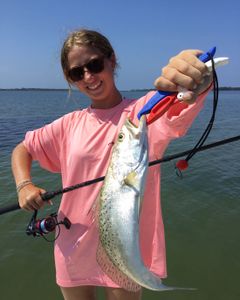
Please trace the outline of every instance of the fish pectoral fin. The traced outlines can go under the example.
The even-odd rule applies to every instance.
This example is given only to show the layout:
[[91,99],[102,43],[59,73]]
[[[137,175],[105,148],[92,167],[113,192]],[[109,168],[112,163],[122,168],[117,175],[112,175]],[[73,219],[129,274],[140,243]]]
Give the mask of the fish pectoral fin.
[[133,185],[133,187],[136,186],[137,180],[137,173],[134,171],[131,172],[125,177],[123,181],[124,181],[125,184],[132,187]]

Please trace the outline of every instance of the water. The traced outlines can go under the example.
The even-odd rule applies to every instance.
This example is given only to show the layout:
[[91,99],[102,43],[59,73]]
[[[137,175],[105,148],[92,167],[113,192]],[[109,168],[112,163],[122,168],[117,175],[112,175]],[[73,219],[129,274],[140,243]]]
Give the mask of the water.
[[[239,194],[240,172],[240,141],[199,153],[194,157],[182,180],[176,177],[173,162],[162,164],[163,175],[162,180],[162,202],[167,244],[168,278],[164,281],[167,285],[198,288],[196,291],[177,291],[160,293],[144,290],[143,299],[183,300],[213,300],[240,299],[239,279],[240,263],[240,243],[238,231],[240,227],[240,201]],[[53,245],[41,239],[25,236],[25,230],[30,218],[30,214],[23,211],[16,211],[0,216],[0,266],[1,270],[0,275],[1,299],[7,300],[22,299],[62,299],[58,288],[55,284],[55,274],[53,256]],[[0,207],[16,202],[16,193],[10,165],[11,152],[15,145],[23,139],[26,131],[43,125],[72,110],[85,107],[89,104],[87,99],[77,93],[73,93],[73,100],[68,100],[66,92],[58,91],[0,91]],[[221,91],[218,111],[214,128],[209,136],[208,143],[234,136],[239,135],[240,121],[239,115],[240,107],[240,91]],[[205,128],[211,113],[211,95],[209,95],[204,109],[197,119],[186,137],[176,140],[169,146],[167,154],[180,152],[191,148],[198,139]],[[33,168],[33,181],[48,190],[52,190],[60,187],[60,180],[58,175],[54,175],[42,170],[34,163]],[[140,97],[144,92],[125,92],[125,97]],[[45,208],[44,213],[50,213],[58,207],[59,199],[54,200],[54,209]],[[99,294],[103,300],[102,290]]]

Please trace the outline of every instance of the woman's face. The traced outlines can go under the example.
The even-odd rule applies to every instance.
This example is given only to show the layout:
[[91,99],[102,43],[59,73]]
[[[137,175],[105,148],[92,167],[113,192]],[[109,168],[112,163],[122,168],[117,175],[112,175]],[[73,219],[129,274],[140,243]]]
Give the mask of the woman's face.
[[83,79],[75,82],[69,81],[73,84],[82,92],[88,96],[92,100],[94,108],[101,107],[102,104],[104,108],[104,102],[109,101],[115,93],[116,90],[114,80],[114,71],[116,63],[114,55],[110,58],[104,58],[103,70],[97,73],[95,73],[87,68],[86,64],[93,59],[99,58],[103,57],[102,53],[97,49],[84,46],[80,47],[76,46],[69,52],[68,56],[69,70],[76,67],[83,67]]

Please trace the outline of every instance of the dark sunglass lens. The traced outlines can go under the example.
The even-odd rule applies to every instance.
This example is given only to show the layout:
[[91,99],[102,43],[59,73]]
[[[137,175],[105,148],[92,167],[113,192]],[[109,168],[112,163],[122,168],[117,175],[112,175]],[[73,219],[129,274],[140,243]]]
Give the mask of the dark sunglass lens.
[[103,71],[104,67],[104,58],[95,58],[88,62],[88,64],[86,64],[86,68],[91,72],[94,73],[98,73],[102,71]]
[[69,78],[74,82],[76,82],[82,80],[84,75],[84,71],[83,67],[76,67],[69,70]]
[[85,72],[84,68],[86,68],[89,72],[94,73],[99,73],[103,71],[104,67],[104,57],[99,57],[101,58],[96,58],[92,59],[86,64],[80,67],[75,67],[71,69],[70,69],[68,74],[70,79],[74,82],[76,82],[82,80],[84,77],[84,72]]

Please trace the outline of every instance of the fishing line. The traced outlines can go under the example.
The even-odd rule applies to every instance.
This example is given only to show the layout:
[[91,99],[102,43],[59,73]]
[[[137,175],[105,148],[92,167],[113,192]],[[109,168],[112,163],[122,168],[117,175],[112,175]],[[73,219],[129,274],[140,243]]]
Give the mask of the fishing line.
[[[61,189],[44,193],[41,197],[45,201],[47,201],[53,198],[58,195],[75,190],[76,189],[91,185],[104,180],[105,176],[104,176],[90,180],[74,185]],[[189,154],[194,150],[192,149],[171,155],[165,156],[163,158],[149,162],[149,167],[165,162],[168,162],[175,159],[185,156]],[[225,139],[203,146],[197,148],[196,152],[199,152],[219,146],[230,143],[240,140],[240,135],[237,136]],[[14,203],[16,204],[9,205],[1,208],[0,211],[0,215],[9,212],[19,209],[20,209],[20,207],[18,203]]]
[[188,154],[186,158],[182,160],[179,160],[175,165],[176,170],[176,174],[180,177],[182,177],[182,171],[186,169],[187,169],[189,160],[195,155],[202,146],[208,137],[212,129],[215,119],[216,112],[218,104],[219,87],[217,74],[215,68],[215,63],[213,57],[209,52],[208,54],[211,60],[213,77],[213,110],[212,115],[208,124],[205,130],[199,140],[194,147]]

